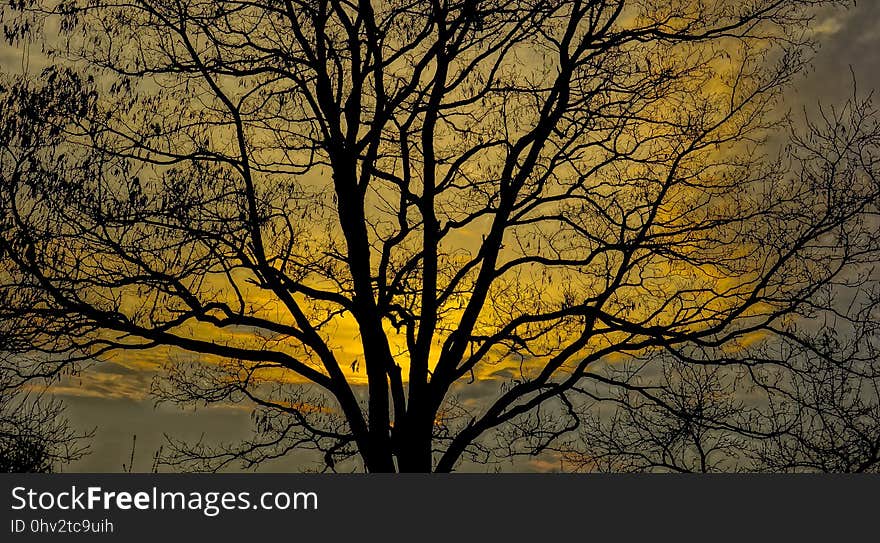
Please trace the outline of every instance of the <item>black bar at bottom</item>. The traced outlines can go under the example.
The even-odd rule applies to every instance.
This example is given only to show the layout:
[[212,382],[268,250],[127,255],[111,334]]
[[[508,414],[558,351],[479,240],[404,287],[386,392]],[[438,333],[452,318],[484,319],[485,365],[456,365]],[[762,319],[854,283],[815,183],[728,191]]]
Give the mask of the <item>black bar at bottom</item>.
[[222,541],[248,542],[271,536],[273,541],[448,541],[454,543],[478,541],[576,541],[689,540],[738,539],[752,541],[861,538],[877,539],[879,476],[750,476],[500,475],[346,475],[254,474],[189,475],[175,474],[94,474],[0,475],[1,541]]

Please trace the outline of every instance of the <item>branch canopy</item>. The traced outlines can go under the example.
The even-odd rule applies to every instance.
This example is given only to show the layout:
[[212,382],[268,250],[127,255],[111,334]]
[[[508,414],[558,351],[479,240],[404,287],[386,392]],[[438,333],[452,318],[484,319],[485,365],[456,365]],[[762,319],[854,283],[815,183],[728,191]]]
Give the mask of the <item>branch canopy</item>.
[[[493,457],[491,434],[507,444],[500,454],[538,453],[578,428],[583,418],[573,400],[595,382],[630,393],[630,379],[611,378],[603,368],[629,358],[719,364],[753,343],[782,339],[793,323],[836,308],[821,305],[821,294],[855,284],[876,256],[877,124],[872,105],[858,97],[790,136],[788,148],[776,150],[790,125],[780,105],[786,88],[809,62],[815,9],[846,2],[807,0],[459,0],[298,0],[134,2],[28,0],[2,9],[10,42],[41,40],[47,66],[39,79],[5,75],[1,89],[0,186],[3,311],[14,317],[27,344],[58,365],[134,351],[167,351],[166,371],[152,392],[174,403],[246,402],[255,406],[256,438],[233,450],[177,444],[177,465],[218,469],[239,458],[250,466],[300,447],[315,450],[326,468],[359,454],[367,471],[451,471],[465,455],[477,460]],[[500,439],[518,429],[530,438]]]

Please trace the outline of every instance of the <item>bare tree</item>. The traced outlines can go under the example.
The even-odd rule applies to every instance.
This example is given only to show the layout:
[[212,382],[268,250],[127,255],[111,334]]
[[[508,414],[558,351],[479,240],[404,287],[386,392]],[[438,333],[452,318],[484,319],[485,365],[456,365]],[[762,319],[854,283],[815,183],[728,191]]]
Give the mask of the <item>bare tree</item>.
[[46,392],[62,373],[75,368],[39,354],[32,327],[27,326],[28,317],[15,309],[21,303],[37,303],[33,298],[27,299],[32,293],[5,285],[0,290],[0,400],[0,473],[51,472],[61,470],[64,466],[82,458],[90,452],[90,443],[95,431],[79,431],[67,418],[63,402]]
[[[593,471],[614,473],[633,472],[711,473],[737,470],[748,450],[748,431],[752,417],[741,396],[738,377],[715,366],[690,365],[670,357],[662,359],[655,358],[614,369],[614,382],[629,385],[609,387],[598,386],[583,393],[594,400],[584,407],[578,439],[565,443],[559,448],[567,468],[576,471]],[[652,369],[660,375],[644,375],[647,369]]]
[[[597,384],[583,392],[594,401],[584,408],[585,420],[579,438],[558,448],[573,469],[609,471],[753,471],[876,472],[880,466],[880,360],[877,355],[878,309],[878,278],[874,269],[873,243],[880,229],[875,217],[866,214],[862,240],[844,238],[846,230],[826,239],[829,246],[846,248],[863,263],[819,288],[793,311],[792,318],[768,326],[761,340],[724,351],[671,347],[664,354],[649,353],[644,361],[607,369],[618,388]],[[819,123],[807,120],[804,132],[793,136],[789,155],[796,158],[800,178],[818,179],[832,175],[858,179],[859,171],[874,172],[880,136],[871,100],[855,97],[839,108],[820,108]]]
[[728,472],[733,471],[862,473],[880,470],[880,379],[875,344],[851,329],[848,323],[839,328],[827,326],[802,336],[791,331],[793,339],[763,346],[741,358],[694,364],[667,356],[614,370],[618,380],[628,385],[611,389],[596,386],[584,393],[594,400],[581,409],[582,425],[577,439],[569,440],[554,449],[563,455],[567,468],[577,471],[630,472]]
[[57,471],[65,465],[77,460],[88,454],[91,433],[81,433],[74,429],[65,416],[63,404],[59,400],[45,397],[37,392],[33,393],[15,392],[6,388],[0,388],[0,473],[43,473]]
[[[811,19],[818,7],[845,2],[810,0],[430,0],[141,1],[133,3],[24,0],[3,11],[7,37],[14,42],[44,32],[43,48],[55,62],[36,83],[21,77],[4,82],[0,166],[2,278],[12,312],[24,320],[38,349],[59,367],[124,351],[167,349],[168,371],[153,392],[180,403],[251,402],[255,407],[255,439],[228,447],[174,442],[169,462],[188,469],[219,469],[239,459],[249,466],[303,448],[317,451],[327,469],[358,455],[367,471],[451,471],[466,457],[479,461],[546,450],[581,425],[575,399],[593,383],[628,391],[629,381],[601,370],[609,362],[662,351],[677,353],[722,353],[781,331],[823,290],[876,258],[875,233],[866,222],[877,202],[875,127],[814,142],[829,167],[811,155],[776,161],[766,142],[785,124],[777,111],[783,91],[809,60]],[[475,403],[468,391],[488,389],[489,397]],[[857,112],[868,123],[872,114],[862,103]]]
[[770,395],[762,426],[770,436],[751,445],[751,469],[776,472],[880,473],[880,364],[877,357],[876,330],[872,330],[870,338],[861,334],[862,330],[843,334],[836,328],[828,327],[807,337],[811,340],[805,344],[800,338],[787,349],[787,362],[790,372],[784,379],[776,378],[772,387],[764,387]]

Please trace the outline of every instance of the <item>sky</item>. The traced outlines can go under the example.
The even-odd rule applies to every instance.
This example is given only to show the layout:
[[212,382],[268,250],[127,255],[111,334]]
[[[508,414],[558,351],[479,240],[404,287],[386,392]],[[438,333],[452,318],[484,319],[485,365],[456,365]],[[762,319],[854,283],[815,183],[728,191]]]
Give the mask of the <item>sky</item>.
[[[248,435],[250,430],[250,410],[245,407],[178,408],[168,405],[157,405],[148,393],[160,356],[153,354],[134,364],[114,362],[96,364],[75,377],[66,379],[55,392],[66,403],[68,416],[75,427],[95,431],[90,455],[66,467],[65,472],[117,472],[129,463],[135,438],[133,471],[150,471],[154,454],[162,444],[166,433],[179,439],[194,440],[203,437],[209,441],[234,441]],[[813,107],[819,102],[835,103],[847,98],[852,92],[851,67],[861,93],[880,88],[880,2],[864,0],[850,11],[829,13],[819,19],[815,29],[823,44],[814,61],[812,69],[798,80],[789,92],[785,106],[795,111]],[[266,466],[264,470],[295,470],[316,466],[303,465],[301,457],[294,455]],[[517,471],[545,471],[557,468],[551,459],[541,458],[516,464]],[[22,52],[0,47],[0,67],[7,69],[21,63]],[[479,395],[483,389],[477,386],[470,394]]]

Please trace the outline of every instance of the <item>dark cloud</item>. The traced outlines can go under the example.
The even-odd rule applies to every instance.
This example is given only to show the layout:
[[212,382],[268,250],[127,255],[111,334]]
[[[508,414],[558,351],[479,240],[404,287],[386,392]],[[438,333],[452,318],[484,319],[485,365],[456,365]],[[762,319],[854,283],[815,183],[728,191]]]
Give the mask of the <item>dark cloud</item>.
[[852,76],[854,72],[861,94],[880,87],[880,1],[861,1],[849,10],[834,10],[820,16],[816,22],[816,30],[820,48],[814,60],[812,69],[806,74],[805,79],[796,83],[790,93],[791,105],[811,105],[818,102],[833,103],[846,99],[852,92]]
[[[154,455],[165,442],[165,435],[193,442],[203,437],[213,443],[236,442],[250,436],[250,411],[233,406],[214,406],[203,409],[182,409],[168,405],[154,405],[153,401],[122,398],[69,396],[64,399],[71,422],[77,427],[96,429],[91,455],[65,468],[72,472],[123,472],[123,464],[129,464],[133,446],[135,442],[134,472],[147,472],[151,470]],[[301,471],[305,465],[302,457],[292,456],[266,466],[266,470],[289,471]]]

